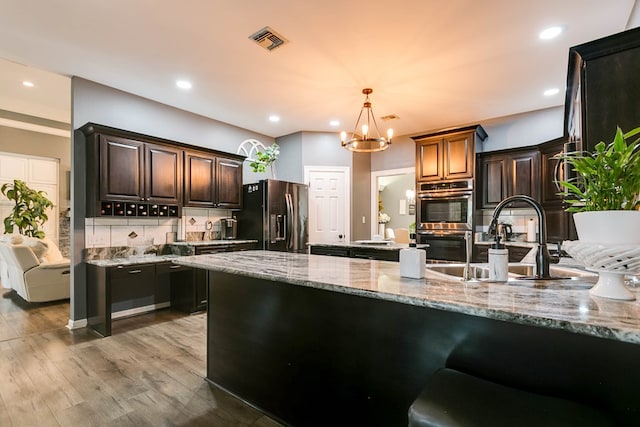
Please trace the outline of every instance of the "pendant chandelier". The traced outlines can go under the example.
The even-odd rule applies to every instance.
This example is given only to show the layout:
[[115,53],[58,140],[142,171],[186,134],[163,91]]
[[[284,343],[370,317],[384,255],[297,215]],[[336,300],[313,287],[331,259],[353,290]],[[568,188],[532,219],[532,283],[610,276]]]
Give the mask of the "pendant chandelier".
[[[386,150],[391,144],[393,133],[392,129],[387,129],[387,139],[381,136],[377,126],[369,98],[369,95],[374,91],[370,88],[366,88],[361,91],[365,96],[365,100],[351,136],[347,139],[347,132],[341,132],[341,145],[348,150],[356,152],[374,152]],[[356,133],[361,130],[360,134]],[[362,119],[362,125],[360,125]]]

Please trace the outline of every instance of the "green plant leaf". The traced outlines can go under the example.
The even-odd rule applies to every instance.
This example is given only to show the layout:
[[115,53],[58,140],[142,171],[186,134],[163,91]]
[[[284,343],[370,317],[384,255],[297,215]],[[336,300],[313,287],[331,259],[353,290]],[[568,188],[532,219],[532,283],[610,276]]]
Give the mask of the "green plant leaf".
[[574,212],[596,210],[624,210],[637,209],[640,204],[639,196],[640,192],[640,138],[633,141],[629,140],[640,133],[640,127],[625,133],[618,127],[612,143],[599,142],[592,153],[572,152],[561,156],[578,176],[575,180],[558,181],[564,188],[563,194],[567,197],[566,202],[570,205],[567,211]]

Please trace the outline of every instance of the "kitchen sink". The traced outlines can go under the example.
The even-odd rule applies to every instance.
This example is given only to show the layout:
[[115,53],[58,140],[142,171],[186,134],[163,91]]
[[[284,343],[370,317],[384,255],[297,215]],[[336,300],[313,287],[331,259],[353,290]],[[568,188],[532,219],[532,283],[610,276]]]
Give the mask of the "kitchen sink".
[[[427,271],[430,271],[449,276],[453,276],[457,278],[462,278],[464,274],[465,264],[435,264],[433,265],[427,265]],[[488,279],[489,275],[489,270],[487,264],[470,264],[470,277],[477,279]]]
[[[593,279],[597,279],[597,274],[595,273],[575,268],[557,265],[550,265],[550,271],[551,279],[544,280]],[[465,264],[461,263],[453,263],[449,264],[427,264],[427,272],[431,272],[435,276],[439,276],[445,279],[450,279],[461,280],[464,275]],[[518,281],[523,281],[534,276],[535,266],[531,264],[517,264],[509,264],[509,282]],[[489,275],[488,263],[481,264],[473,263],[470,266],[470,276],[472,279],[488,281]]]

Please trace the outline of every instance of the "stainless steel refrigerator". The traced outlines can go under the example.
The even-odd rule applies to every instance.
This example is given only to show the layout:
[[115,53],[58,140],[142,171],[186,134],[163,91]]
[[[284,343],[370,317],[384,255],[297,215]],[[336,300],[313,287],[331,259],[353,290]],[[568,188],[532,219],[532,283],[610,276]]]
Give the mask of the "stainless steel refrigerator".
[[238,239],[253,239],[259,241],[259,248],[267,250],[306,253],[308,240],[308,186],[303,184],[267,179],[254,184],[243,184],[243,208],[237,215],[237,221]]

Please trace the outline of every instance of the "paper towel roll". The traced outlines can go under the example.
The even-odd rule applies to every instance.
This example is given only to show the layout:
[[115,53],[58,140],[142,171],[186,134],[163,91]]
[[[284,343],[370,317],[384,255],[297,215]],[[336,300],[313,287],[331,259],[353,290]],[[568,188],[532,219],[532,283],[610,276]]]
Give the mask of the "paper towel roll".
[[529,219],[527,226],[527,241],[530,242],[535,242],[536,240],[536,224],[534,220],[533,219]]

